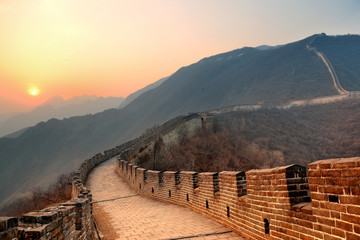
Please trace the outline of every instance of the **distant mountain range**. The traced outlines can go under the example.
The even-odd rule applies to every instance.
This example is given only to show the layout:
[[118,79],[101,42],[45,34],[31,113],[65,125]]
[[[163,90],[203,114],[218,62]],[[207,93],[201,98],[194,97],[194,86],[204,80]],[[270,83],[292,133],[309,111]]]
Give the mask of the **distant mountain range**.
[[186,67],[181,68],[158,86],[141,94],[124,107],[120,109],[112,109],[96,114],[69,118],[62,120],[52,119],[30,128],[15,138],[0,138],[0,201],[9,200],[14,193],[24,193],[31,186],[49,184],[57,175],[75,169],[82,160],[89,157],[98,152],[122,143],[141,134],[148,128],[180,115],[232,105],[264,103],[271,105],[284,105],[293,100],[308,99],[337,94],[330,74],[326,66],[316,54],[308,49],[309,43],[328,56],[345,90],[355,90],[360,89],[360,35],[332,36],[322,35],[314,36],[278,47],[262,50],[247,47],[205,58],[198,62]]
[[139,96],[145,92],[146,92],[159,86],[160,85],[170,77],[165,77],[137,91],[131,94],[123,101],[119,107],[120,108],[122,108],[126,106],[135,99]]
[[50,99],[40,106],[26,113],[20,113],[7,119],[4,121],[0,122],[0,137],[10,134],[8,137],[17,137],[17,133],[13,134],[12,133],[19,131],[23,132],[23,128],[30,127],[42,121],[47,121],[52,118],[61,119],[68,117],[97,113],[112,108],[118,108],[120,104],[124,101],[124,98],[118,97],[98,97],[94,95],[90,96],[85,95],[74,97],[68,100],[65,100],[61,97],[57,96]]

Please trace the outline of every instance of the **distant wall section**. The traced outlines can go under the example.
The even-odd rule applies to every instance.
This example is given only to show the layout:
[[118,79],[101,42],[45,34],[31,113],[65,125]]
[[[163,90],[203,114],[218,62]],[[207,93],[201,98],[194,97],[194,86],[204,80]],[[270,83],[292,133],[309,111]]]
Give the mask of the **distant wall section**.
[[[64,203],[60,203],[44,209],[24,214],[19,218],[11,217],[0,217],[0,240],[27,239],[55,240],[62,239],[70,240],[85,239],[98,239],[98,237],[92,213],[92,195],[90,190],[85,187],[88,175],[99,164],[120,154],[122,155],[128,151],[134,149],[138,149],[145,144],[153,142],[160,134],[165,135],[169,133],[168,141],[175,141],[178,135],[181,131],[190,130],[198,126],[200,117],[197,113],[186,116],[178,117],[169,121],[158,127],[151,130],[139,137],[135,139],[95,155],[91,158],[84,160],[75,174],[72,184],[72,199]],[[187,126],[183,127],[184,123]]]

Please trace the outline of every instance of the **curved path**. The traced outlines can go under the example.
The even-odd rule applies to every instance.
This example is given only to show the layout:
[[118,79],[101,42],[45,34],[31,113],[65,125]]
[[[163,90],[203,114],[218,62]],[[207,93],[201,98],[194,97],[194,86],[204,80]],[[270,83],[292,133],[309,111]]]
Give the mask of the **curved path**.
[[153,239],[221,239],[242,240],[244,239],[223,226],[200,214],[192,211],[186,208],[171,204],[161,202],[141,196],[134,191],[116,174],[114,169],[115,159],[112,159],[98,166],[91,172],[87,182],[87,187],[91,190],[93,197],[93,213],[98,230],[102,239],[118,239],[125,240],[136,239],[140,240]]

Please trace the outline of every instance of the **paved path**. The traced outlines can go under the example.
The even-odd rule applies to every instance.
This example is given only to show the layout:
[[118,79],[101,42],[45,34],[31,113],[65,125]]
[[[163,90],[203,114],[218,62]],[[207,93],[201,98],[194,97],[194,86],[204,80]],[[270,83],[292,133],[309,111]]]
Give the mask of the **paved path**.
[[186,208],[171,204],[161,202],[141,196],[134,191],[116,174],[114,168],[115,158],[102,164],[93,170],[90,175],[87,182],[87,186],[91,191],[93,195],[93,211],[95,220],[103,240],[104,239],[116,239],[127,240],[136,239],[140,240],[155,239],[208,239],[220,239],[243,240],[240,236],[232,232],[225,227],[202,215],[194,212]]

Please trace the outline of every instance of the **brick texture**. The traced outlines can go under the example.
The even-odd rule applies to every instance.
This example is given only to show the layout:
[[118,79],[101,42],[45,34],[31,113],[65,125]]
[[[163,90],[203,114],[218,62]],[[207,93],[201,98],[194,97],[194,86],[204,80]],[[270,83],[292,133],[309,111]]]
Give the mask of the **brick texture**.
[[183,171],[179,173],[167,171],[161,172],[142,169],[117,157],[116,171],[136,192],[154,199],[184,206],[209,217],[228,227],[247,239],[360,239],[360,197],[359,193],[360,163],[360,158],[336,159],[322,160],[310,164],[308,172],[304,166],[292,165],[270,169],[252,170],[245,172],[212,172],[200,173]]

